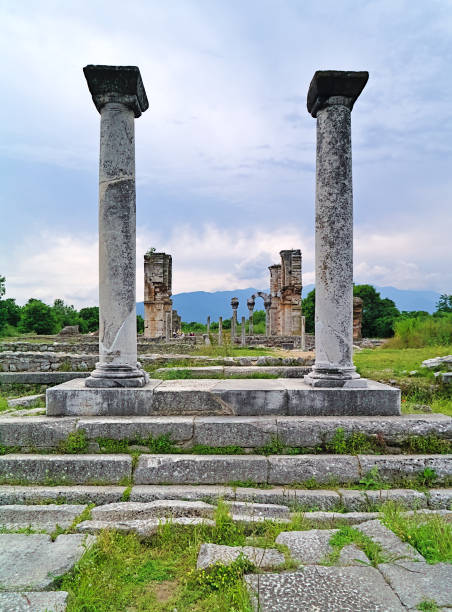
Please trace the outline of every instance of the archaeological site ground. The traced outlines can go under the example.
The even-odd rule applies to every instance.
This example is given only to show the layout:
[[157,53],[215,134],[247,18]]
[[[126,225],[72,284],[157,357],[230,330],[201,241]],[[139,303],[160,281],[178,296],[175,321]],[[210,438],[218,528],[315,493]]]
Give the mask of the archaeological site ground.
[[[137,339],[135,134],[149,103],[138,67],[90,65],[83,68],[90,94],[100,117],[99,211],[99,334],[79,334],[77,329],[66,329],[64,335],[30,335],[0,340],[0,611],[61,612],[147,611],[164,612],[394,612],[406,610],[452,610],[452,348],[450,343],[404,348],[393,342],[362,338],[363,300],[353,296],[353,213],[351,120],[369,77],[368,72],[316,71],[307,92],[307,109],[317,130],[315,223],[316,250],[315,331],[306,334],[302,302],[302,248],[281,244],[280,260],[269,267],[269,291],[250,295],[246,304],[250,317],[238,319],[239,299],[232,298],[230,328],[214,312],[203,333],[183,334],[181,318],[172,305],[172,255],[151,249],[144,255],[144,329]],[[252,325],[256,304],[264,305],[263,334]]]

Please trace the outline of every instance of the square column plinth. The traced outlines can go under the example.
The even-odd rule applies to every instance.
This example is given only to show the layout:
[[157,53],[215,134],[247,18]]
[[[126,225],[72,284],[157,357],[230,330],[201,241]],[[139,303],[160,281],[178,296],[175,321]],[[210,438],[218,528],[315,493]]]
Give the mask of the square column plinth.
[[152,379],[142,388],[86,388],[83,379],[75,379],[47,390],[47,416],[54,416],[227,416],[400,416],[400,390],[368,379],[365,388],[331,387],[313,387],[301,379],[225,379],[170,380],[166,381]]

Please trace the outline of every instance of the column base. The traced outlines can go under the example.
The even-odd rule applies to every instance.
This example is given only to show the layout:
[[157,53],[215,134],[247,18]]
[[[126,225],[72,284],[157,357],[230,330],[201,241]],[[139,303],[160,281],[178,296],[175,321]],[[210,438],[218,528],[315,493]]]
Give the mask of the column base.
[[119,388],[130,387],[135,388],[144,387],[149,380],[148,374],[143,370],[139,363],[136,368],[126,365],[112,365],[97,363],[96,368],[89,377],[85,379],[85,386],[91,388]]
[[331,368],[317,368],[314,366],[312,371],[304,377],[305,383],[313,387],[328,388],[368,388],[367,379],[361,379],[354,367],[345,369]]

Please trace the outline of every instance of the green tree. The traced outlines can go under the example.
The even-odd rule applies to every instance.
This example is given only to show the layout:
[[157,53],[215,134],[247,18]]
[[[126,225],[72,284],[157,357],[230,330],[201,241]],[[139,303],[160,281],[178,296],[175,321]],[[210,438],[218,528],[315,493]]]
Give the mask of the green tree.
[[308,295],[302,301],[302,315],[305,316],[305,329],[307,333],[314,333],[315,329],[315,288],[308,293]]
[[0,276],[0,333],[3,331],[6,326],[7,322],[7,317],[6,310],[3,306],[3,300],[1,300],[1,299],[5,293],[6,289],[5,282],[6,284],[6,278],[2,276]]
[[439,299],[437,304],[436,305],[436,312],[439,313],[451,313],[452,311],[452,294],[442,294]]
[[80,319],[79,314],[76,310],[73,305],[66,305],[62,299],[55,299],[52,309],[57,323],[58,331],[66,326],[73,325],[80,325]]
[[94,306],[92,307],[86,307],[81,309],[78,314],[81,321],[81,329],[84,333],[97,331],[99,328],[99,306]]
[[6,314],[6,323],[14,327],[18,326],[21,316],[21,307],[16,304],[14,298],[9,298],[5,300],[0,300],[0,309],[4,310]]
[[400,315],[400,314],[393,301],[387,298],[381,298],[380,293],[376,291],[374,287],[370,285],[355,285],[353,290],[354,296],[360,297],[363,301],[363,312],[362,333],[363,337],[372,338],[370,337],[386,338],[394,335],[393,325],[395,321]]
[[40,300],[31,298],[22,309],[22,314],[18,329],[22,332],[34,332],[38,334],[52,334],[56,332],[58,324],[52,308]]
[[6,291],[6,279],[5,277],[0,275],[0,299],[2,298]]
[[144,333],[144,320],[142,316],[141,315],[137,315],[137,333]]

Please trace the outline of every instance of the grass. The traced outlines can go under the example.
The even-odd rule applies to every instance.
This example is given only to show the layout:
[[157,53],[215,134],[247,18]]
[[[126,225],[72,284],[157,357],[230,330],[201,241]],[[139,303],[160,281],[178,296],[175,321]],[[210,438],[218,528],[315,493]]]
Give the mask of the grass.
[[[402,413],[419,413],[419,409],[424,405],[434,413],[441,413],[452,416],[452,385],[442,385],[430,369],[421,367],[422,361],[430,358],[452,354],[452,345],[438,346],[428,346],[421,348],[388,348],[384,345],[376,349],[366,349],[354,354],[354,362],[361,376],[386,383],[394,384],[400,387],[402,391]],[[415,370],[416,374],[410,375]]]
[[389,340],[388,346],[395,348],[417,348],[452,343],[452,313],[444,314],[440,317],[401,318],[395,321],[394,328],[395,336]]
[[416,512],[412,515],[407,516],[402,514],[400,507],[393,503],[389,502],[383,506],[384,519],[383,519],[384,524],[392,530],[404,541],[412,545],[430,564],[442,562],[452,563],[452,524],[447,522],[444,517],[437,515],[426,515],[421,512]]
[[329,542],[333,549],[326,561],[327,565],[333,565],[338,562],[342,548],[348,545],[354,544],[366,554],[371,564],[375,567],[379,564],[383,563],[387,560],[384,556],[380,545],[364,534],[350,526],[344,525],[332,536]]
[[258,347],[257,348],[232,346],[229,342],[222,345],[211,345],[209,346],[205,345],[197,347],[191,354],[212,357],[240,357],[267,356],[275,354],[271,349]]

